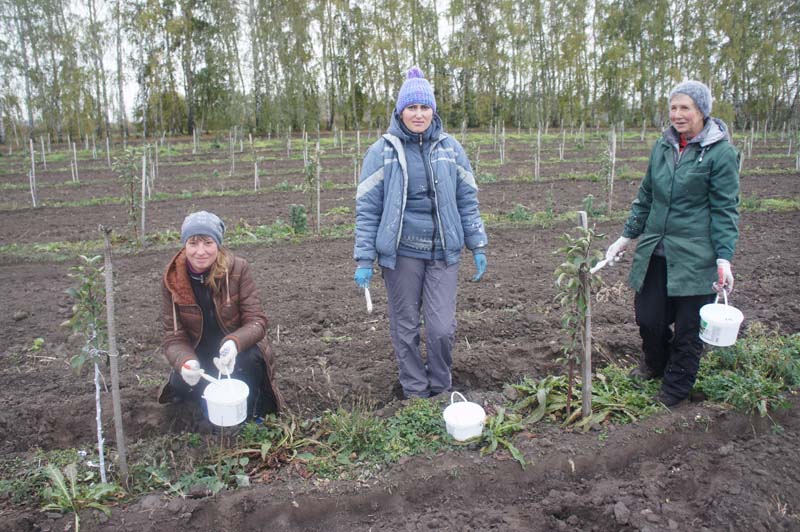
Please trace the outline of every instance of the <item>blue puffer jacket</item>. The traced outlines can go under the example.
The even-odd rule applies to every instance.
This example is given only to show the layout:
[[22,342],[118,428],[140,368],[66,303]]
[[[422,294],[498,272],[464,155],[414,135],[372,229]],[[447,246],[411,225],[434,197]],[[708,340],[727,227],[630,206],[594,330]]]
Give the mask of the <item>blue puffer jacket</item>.
[[[391,269],[395,266],[406,206],[409,179],[405,150],[413,148],[395,134],[387,133],[370,147],[365,157],[356,197],[356,218],[354,258],[360,266],[371,266],[376,257],[380,265]],[[433,116],[441,132],[430,141],[430,150],[427,157],[434,186],[438,230],[447,265],[459,262],[461,250],[465,245],[474,253],[487,246],[488,240],[478,207],[477,186],[467,157],[461,145],[453,138],[441,131],[441,122],[438,116]],[[393,115],[389,131],[398,129],[397,116]]]

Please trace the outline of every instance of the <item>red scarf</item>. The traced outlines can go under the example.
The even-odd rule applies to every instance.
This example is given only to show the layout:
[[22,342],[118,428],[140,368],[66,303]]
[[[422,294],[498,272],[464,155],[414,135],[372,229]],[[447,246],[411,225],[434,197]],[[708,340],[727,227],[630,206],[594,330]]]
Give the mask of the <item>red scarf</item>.
[[680,134],[679,137],[679,150],[681,153],[688,143],[689,139],[686,138],[684,134]]

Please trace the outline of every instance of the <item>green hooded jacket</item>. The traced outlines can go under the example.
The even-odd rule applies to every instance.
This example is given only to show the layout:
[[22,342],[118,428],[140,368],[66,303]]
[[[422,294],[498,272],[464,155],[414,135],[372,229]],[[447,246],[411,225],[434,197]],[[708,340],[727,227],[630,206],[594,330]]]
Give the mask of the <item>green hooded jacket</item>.
[[727,127],[720,119],[708,118],[700,134],[691,139],[681,154],[678,133],[670,126],[652,149],[647,170],[624,227],[623,236],[633,239],[639,238],[628,283],[637,292],[641,290],[651,257],[661,240],[667,264],[667,296],[687,296],[713,293],[712,285],[717,279],[716,258],[732,260],[738,237],[739,173],[739,156],[737,150],[731,145]]

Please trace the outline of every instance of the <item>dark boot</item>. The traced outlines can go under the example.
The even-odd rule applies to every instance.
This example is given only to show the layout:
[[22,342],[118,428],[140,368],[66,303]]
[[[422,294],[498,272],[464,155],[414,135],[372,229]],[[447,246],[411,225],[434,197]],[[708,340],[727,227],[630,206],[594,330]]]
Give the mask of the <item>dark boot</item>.
[[654,398],[654,400],[662,404],[668,408],[674,408],[680,405],[685,402],[688,398],[679,398],[666,393],[662,389]]
[[628,376],[633,379],[644,381],[652,380],[660,377],[657,371],[648,366],[646,362],[642,359],[639,363],[637,367],[633,368],[629,373]]

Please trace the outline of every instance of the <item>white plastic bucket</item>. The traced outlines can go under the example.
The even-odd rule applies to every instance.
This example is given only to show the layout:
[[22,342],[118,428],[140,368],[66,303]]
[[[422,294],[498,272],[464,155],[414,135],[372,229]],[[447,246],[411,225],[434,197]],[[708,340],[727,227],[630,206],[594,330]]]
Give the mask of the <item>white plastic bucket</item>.
[[215,425],[224,427],[237,425],[245,420],[247,412],[247,398],[249,394],[249,389],[246,383],[240,380],[229,378],[210,383],[205,389],[203,396],[207,403],[209,421]]
[[727,292],[723,289],[724,304],[719,304],[719,293],[714,303],[705,305],[700,310],[701,325],[699,336],[705,342],[711,345],[724,347],[733,345],[736,341],[738,334],[739,328],[744,318],[743,313],[738,309],[732,306],[728,305],[727,296]]
[[[443,415],[446,425],[447,432],[455,439],[459,441],[467,440],[481,435],[483,428],[486,416],[484,409],[478,404],[467,401],[461,393],[457,392],[452,392],[451,397],[451,404],[445,408]],[[458,402],[454,402],[454,395],[460,396],[462,401]]]

